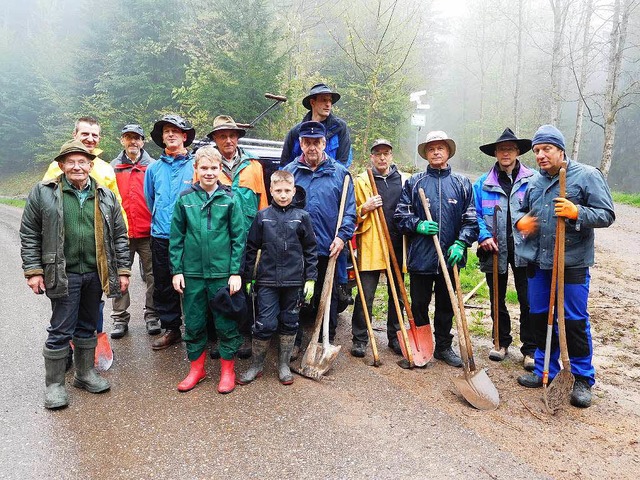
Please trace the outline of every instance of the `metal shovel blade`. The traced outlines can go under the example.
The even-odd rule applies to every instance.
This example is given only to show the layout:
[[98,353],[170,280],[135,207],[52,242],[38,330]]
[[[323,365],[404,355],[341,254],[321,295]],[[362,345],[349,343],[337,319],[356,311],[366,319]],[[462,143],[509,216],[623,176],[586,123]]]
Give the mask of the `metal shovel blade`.
[[546,392],[545,405],[549,413],[553,414],[558,410],[568,404],[572,391],[575,379],[574,375],[570,371],[563,369],[557,374],[549,385]]
[[108,336],[105,332],[101,332],[97,334],[97,344],[95,352],[95,359],[94,364],[95,368],[99,371],[107,371],[111,366],[113,362],[113,351],[110,344]]
[[488,376],[485,370],[481,369],[466,375],[457,376],[453,378],[453,383],[464,398],[474,407],[480,410],[495,410],[499,405],[499,394],[495,386]]
[[[433,337],[430,325],[425,325],[423,326],[415,326],[407,332],[410,346],[412,350],[414,364],[418,367],[424,367],[433,357],[434,350]],[[397,334],[404,358],[408,358],[404,341],[401,330]]]
[[311,379],[320,380],[324,374],[330,369],[338,354],[342,346],[324,345],[321,342],[311,341],[303,357],[299,371],[300,374]]

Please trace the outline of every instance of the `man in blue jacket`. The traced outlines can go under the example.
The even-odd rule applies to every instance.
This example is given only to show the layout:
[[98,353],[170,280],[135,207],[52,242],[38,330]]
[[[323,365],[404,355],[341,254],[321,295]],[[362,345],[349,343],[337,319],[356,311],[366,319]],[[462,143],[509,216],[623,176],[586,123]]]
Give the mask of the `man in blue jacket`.
[[[497,159],[494,166],[477,180],[473,187],[479,229],[478,246],[478,255],[481,270],[485,273],[490,292],[492,317],[494,313],[493,272],[493,263],[494,253],[498,253],[498,323],[499,349],[492,349],[488,355],[491,360],[502,361],[508,353],[508,348],[512,342],[510,317],[505,301],[508,277],[508,265],[512,269],[516,291],[520,308],[520,339],[522,343],[521,352],[524,358],[524,369],[531,371],[534,367],[534,355],[536,347],[534,330],[530,320],[527,293],[526,261],[515,253],[516,247],[522,240],[514,227],[514,215],[521,206],[527,187],[534,177],[535,173],[520,162],[517,157],[531,150],[531,139],[518,139],[511,129],[507,128],[496,141],[479,147],[482,152]],[[493,231],[493,226],[497,224],[497,232]]]
[[[410,292],[415,323],[419,326],[429,324],[428,310],[433,290],[435,293],[435,307],[434,324],[435,346],[434,357],[454,367],[462,367],[461,359],[451,348],[453,336],[451,332],[453,316],[453,309],[432,236],[438,235],[442,250],[447,253],[449,266],[457,265],[464,268],[466,261],[466,249],[477,240],[478,228],[472,186],[468,177],[452,172],[448,162],[455,153],[457,144],[442,131],[433,131],[428,133],[425,141],[418,146],[418,152],[429,164],[426,171],[415,174],[405,183],[394,216],[401,233],[406,234],[409,242],[407,265],[410,276]],[[418,192],[421,187],[430,201],[432,221],[428,221]]]
[[[352,180],[348,185],[346,204],[342,221],[336,236],[336,227],[345,176],[351,176],[346,168],[326,153],[325,127],[321,122],[309,121],[302,124],[299,131],[302,154],[283,169],[294,174],[296,187],[300,187],[306,191],[306,210],[310,213],[317,242],[318,266],[318,277],[311,305],[318,306],[329,258],[339,255],[354,233],[356,222],[354,187]],[[334,277],[334,286],[331,299],[329,337],[332,342],[336,332],[338,314],[337,309],[338,298],[337,287],[338,280]],[[302,340],[302,328],[298,330],[293,357],[297,356]]]
[[[593,349],[589,317],[587,306],[590,282],[589,268],[594,264],[594,228],[606,228],[615,221],[615,213],[610,190],[602,173],[593,167],[581,164],[566,156],[564,135],[553,125],[542,125],[532,138],[532,146],[541,173],[530,183],[521,208],[515,217],[516,226],[525,238],[517,252],[529,263],[530,271],[528,284],[531,316],[534,323],[538,348],[535,353],[535,371],[518,377],[518,383],[529,388],[542,388],[542,376],[554,250],[556,238],[555,229],[558,218],[563,218],[566,225],[565,252],[565,296],[566,334],[571,370],[575,378],[570,404],[580,408],[590,407],[592,397],[591,388],[595,382],[595,369],[592,362]],[[553,379],[560,369],[557,323],[553,331],[550,356],[549,379]],[[559,172],[563,161],[567,161],[566,174],[566,198],[559,197]]]
[[179,115],[171,114],[164,116],[154,124],[151,136],[154,142],[164,150],[159,159],[146,170],[144,182],[144,191],[148,207],[152,214],[151,227],[151,244],[154,281],[154,291],[153,298],[156,312],[166,333],[152,343],[152,349],[161,350],[181,341],[181,308],[179,294],[173,289],[169,258],[169,241],[171,221],[175,204],[181,192],[191,186],[194,176],[193,157],[186,149],[192,142],[195,136],[195,129]]

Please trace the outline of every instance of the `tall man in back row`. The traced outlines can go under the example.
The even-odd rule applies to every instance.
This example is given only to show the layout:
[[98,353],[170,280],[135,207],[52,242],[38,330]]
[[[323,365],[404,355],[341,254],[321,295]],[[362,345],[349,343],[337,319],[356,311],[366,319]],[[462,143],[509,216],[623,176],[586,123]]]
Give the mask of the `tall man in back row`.
[[[534,367],[534,355],[536,347],[534,330],[530,320],[527,288],[526,261],[515,252],[522,239],[514,227],[514,215],[519,209],[528,186],[536,174],[519,161],[517,157],[531,150],[531,140],[518,138],[508,127],[496,141],[479,147],[483,153],[496,158],[496,162],[488,173],[481,176],[474,184],[474,196],[479,227],[478,254],[481,270],[485,273],[490,292],[491,311],[494,316],[494,296],[493,259],[496,252],[498,261],[498,323],[499,349],[492,349],[489,354],[490,360],[501,361],[507,356],[509,347],[512,342],[510,316],[505,302],[507,287],[509,264],[512,270],[517,296],[520,307],[520,336],[524,369],[531,371]],[[494,225],[498,226],[497,231],[493,231]]]
[[[542,388],[542,377],[552,272],[557,219],[563,219],[566,225],[564,306],[566,318],[566,337],[572,372],[575,378],[570,404],[580,408],[590,407],[592,398],[591,388],[595,382],[595,369],[592,362],[593,350],[589,316],[587,307],[590,282],[589,268],[594,264],[594,229],[607,227],[615,221],[615,213],[610,190],[602,173],[593,167],[581,164],[569,158],[565,152],[565,139],[561,132],[553,125],[542,125],[532,139],[533,150],[541,173],[530,184],[520,210],[515,216],[516,226],[524,237],[518,253],[529,262],[530,272],[528,285],[531,317],[534,324],[538,348],[535,353],[535,371],[518,377],[518,383],[529,388]],[[560,370],[557,322],[553,330],[549,379],[553,379]],[[559,172],[563,161],[567,161],[566,176],[566,198],[559,197]]]
[[[408,236],[409,246],[407,265],[410,276],[412,309],[417,327],[429,323],[428,311],[433,290],[435,294],[434,330],[435,342],[434,357],[454,367],[462,367],[461,359],[451,348],[453,336],[451,332],[453,316],[453,309],[433,239],[437,235],[443,252],[447,252],[449,271],[455,263],[462,268],[466,264],[466,249],[476,241],[478,232],[472,186],[468,178],[452,171],[449,160],[455,153],[457,144],[442,131],[433,131],[428,133],[425,141],[418,146],[418,154],[429,162],[426,171],[415,174],[405,183],[395,213],[395,219],[401,232]],[[431,221],[427,219],[419,193],[420,188],[424,189],[425,195],[430,201]]]

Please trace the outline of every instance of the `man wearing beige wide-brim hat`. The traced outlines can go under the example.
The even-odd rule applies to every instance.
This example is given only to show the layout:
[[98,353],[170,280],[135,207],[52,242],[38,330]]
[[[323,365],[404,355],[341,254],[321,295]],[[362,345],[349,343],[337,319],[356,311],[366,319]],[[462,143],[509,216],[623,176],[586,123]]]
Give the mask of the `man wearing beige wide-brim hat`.
[[[462,367],[461,359],[452,349],[452,329],[453,310],[433,239],[433,235],[438,235],[442,250],[447,252],[447,261],[449,270],[456,264],[464,268],[466,261],[466,250],[478,237],[478,228],[471,181],[466,177],[452,171],[448,163],[456,152],[456,143],[443,131],[432,131],[427,134],[425,141],[418,146],[418,153],[429,162],[426,171],[415,174],[405,183],[394,216],[400,232],[406,235],[409,242],[407,266],[410,276],[410,290],[413,313],[417,326],[430,324],[428,312],[432,291],[435,291],[435,307],[434,322],[435,346],[434,357],[454,367]],[[419,188],[423,189],[430,202],[431,221],[427,220],[419,194]]]

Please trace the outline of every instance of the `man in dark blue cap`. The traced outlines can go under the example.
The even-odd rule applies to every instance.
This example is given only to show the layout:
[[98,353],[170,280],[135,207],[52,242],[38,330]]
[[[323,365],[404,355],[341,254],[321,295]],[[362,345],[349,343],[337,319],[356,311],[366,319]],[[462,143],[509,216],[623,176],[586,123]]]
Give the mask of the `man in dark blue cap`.
[[322,123],[326,130],[326,144],[325,149],[327,154],[348,168],[352,161],[351,140],[346,122],[332,113],[332,107],[341,97],[339,93],[332,91],[325,83],[320,83],[313,86],[308,94],[302,101],[303,106],[309,111],[304,117],[302,121],[291,129],[285,139],[281,157],[281,165],[286,165],[302,154],[299,138],[301,125],[306,122],[313,121]]
[[[310,213],[317,240],[318,266],[318,276],[311,305],[317,306],[320,301],[322,287],[328,266],[329,258],[339,255],[354,233],[356,221],[355,199],[353,182],[349,182],[343,218],[338,230],[338,235],[335,235],[344,180],[350,174],[346,168],[326,153],[325,127],[322,123],[314,121],[302,122],[299,131],[299,142],[303,153],[283,169],[294,174],[296,187],[300,187],[306,191],[306,204],[305,209]],[[329,337],[332,342],[336,332],[338,300],[337,284],[338,279],[334,277],[334,286],[331,299]],[[299,329],[293,356],[296,357],[302,341],[302,329]]]
[[[515,252],[517,246],[522,240],[514,227],[514,214],[519,209],[527,188],[536,173],[519,162],[518,157],[531,149],[531,140],[518,138],[508,127],[496,141],[479,147],[482,152],[497,159],[491,170],[480,177],[473,186],[476,211],[479,226],[478,255],[481,270],[485,272],[490,294],[492,317],[494,313],[493,272],[493,254],[497,252],[498,266],[498,331],[499,349],[492,349],[488,355],[491,360],[502,361],[508,353],[508,348],[512,342],[510,317],[505,301],[508,277],[508,268],[511,264],[520,310],[520,328],[521,352],[524,358],[523,365],[526,370],[532,371],[534,367],[534,355],[536,347],[534,329],[530,321],[527,291],[526,261]],[[497,231],[492,231],[495,224]]]
[[[541,388],[543,383],[542,379],[547,319],[548,315],[557,218],[563,218],[566,226],[564,286],[564,301],[566,338],[571,367],[575,380],[570,401],[572,405],[581,408],[590,407],[592,398],[591,388],[595,382],[595,369],[592,362],[593,352],[589,315],[587,306],[590,282],[589,268],[594,264],[594,228],[606,228],[615,221],[614,206],[609,188],[602,173],[594,167],[578,163],[566,156],[564,135],[553,125],[542,125],[532,138],[532,147],[541,173],[531,182],[519,211],[514,214],[515,225],[525,239],[518,247],[518,254],[528,261],[530,267],[528,283],[531,316],[535,328],[537,343],[534,372],[519,376],[518,383],[529,388]],[[550,382],[560,371],[558,331],[554,325],[551,345],[549,375]],[[559,196],[559,172],[563,161],[567,161],[566,174],[566,198]]]
[[154,142],[164,150],[159,159],[146,170],[144,182],[144,191],[148,208],[152,212],[151,229],[151,244],[154,280],[154,291],[153,298],[155,308],[165,333],[152,343],[152,349],[157,350],[164,349],[180,341],[182,337],[180,329],[182,313],[179,294],[173,288],[169,259],[169,235],[174,206],[181,192],[188,188],[192,183],[194,175],[193,156],[186,148],[192,143],[195,136],[195,129],[181,116],[174,114],[167,114],[155,123],[151,135]]

